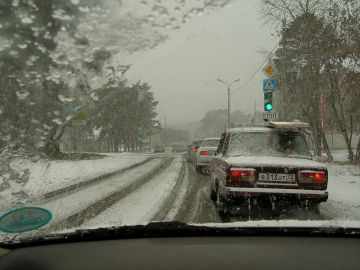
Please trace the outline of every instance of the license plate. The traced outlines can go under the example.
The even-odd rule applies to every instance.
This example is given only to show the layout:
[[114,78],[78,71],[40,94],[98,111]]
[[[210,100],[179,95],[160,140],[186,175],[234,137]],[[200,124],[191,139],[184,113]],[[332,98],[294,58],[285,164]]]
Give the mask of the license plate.
[[273,181],[282,182],[295,182],[295,174],[283,174],[265,173],[259,173],[259,178],[258,180],[262,182],[269,182]]

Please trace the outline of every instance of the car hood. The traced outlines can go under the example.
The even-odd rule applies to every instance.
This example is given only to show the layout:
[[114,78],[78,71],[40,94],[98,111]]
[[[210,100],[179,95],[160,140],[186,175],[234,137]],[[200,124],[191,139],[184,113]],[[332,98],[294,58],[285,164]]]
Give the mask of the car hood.
[[226,158],[227,163],[231,165],[235,165],[240,164],[243,166],[249,166],[278,167],[294,167],[311,168],[326,169],[326,166],[323,164],[312,160],[300,158],[279,157],[273,156],[237,156],[235,157],[230,157]]

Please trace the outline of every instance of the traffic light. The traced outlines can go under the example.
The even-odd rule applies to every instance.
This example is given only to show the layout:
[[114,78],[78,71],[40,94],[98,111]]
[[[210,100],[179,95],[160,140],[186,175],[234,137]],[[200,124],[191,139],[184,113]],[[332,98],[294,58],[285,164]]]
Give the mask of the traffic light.
[[141,143],[143,139],[142,134],[137,134],[135,137],[137,143]]
[[264,110],[267,111],[271,111],[273,108],[273,93],[271,92],[265,92],[264,95]]

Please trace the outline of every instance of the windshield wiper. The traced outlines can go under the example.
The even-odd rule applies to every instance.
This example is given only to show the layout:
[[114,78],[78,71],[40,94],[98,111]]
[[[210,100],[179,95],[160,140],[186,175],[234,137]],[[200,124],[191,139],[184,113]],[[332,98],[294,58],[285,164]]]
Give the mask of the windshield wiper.
[[179,237],[199,237],[250,236],[292,236],[343,237],[360,238],[360,228],[328,227],[289,227],[285,226],[263,227],[256,226],[250,227],[239,227],[230,223],[226,224],[219,224],[193,225],[176,221],[169,221],[167,222],[152,222],[146,225],[141,225],[114,227],[91,229],[74,230],[73,232],[65,233],[56,233],[49,235],[38,236],[33,238],[20,238],[18,242],[1,243],[0,247],[12,249],[38,245],[62,243],[107,240],[122,239]]

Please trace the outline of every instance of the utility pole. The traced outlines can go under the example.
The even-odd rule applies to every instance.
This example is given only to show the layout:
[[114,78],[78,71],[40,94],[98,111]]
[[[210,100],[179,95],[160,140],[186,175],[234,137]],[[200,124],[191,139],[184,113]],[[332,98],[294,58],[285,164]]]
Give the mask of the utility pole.
[[230,117],[231,118],[230,114],[231,108],[230,109],[231,104],[230,106],[231,102],[231,98],[230,87],[228,84],[228,128],[230,128],[231,121]]
[[254,100],[254,124],[256,124],[256,100]]
[[227,85],[228,99],[228,110],[227,125],[229,129],[231,125],[231,118],[230,120],[231,110],[231,94],[230,87],[235,83],[241,80],[239,79],[237,79],[232,82],[233,83],[228,83],[220,79],[216,79],[220,82],[226,85]]
[[68,132],[68,148],[69,146],[68,151],[68,158],[70,161],[71,157],[71,125]]
[[[286,48],[287,35],[285,39],[283,39],[282,50],[282,70],[280,75],[281,85],[281,92],[280,94],[278,93],[277,97],[279,97],[279,107],[278,109],[280,113],[280,119],[284,120],[285,110],[285,106],[284,105],[288,103],[288,99],[287,101],[285,97],[286,93],[285,85],[286,75],[286,68],[285,66],[286,62],[285,58]],[[282,21],[282,25],[283,33],[287,31],[286,19],[284,18]]]

